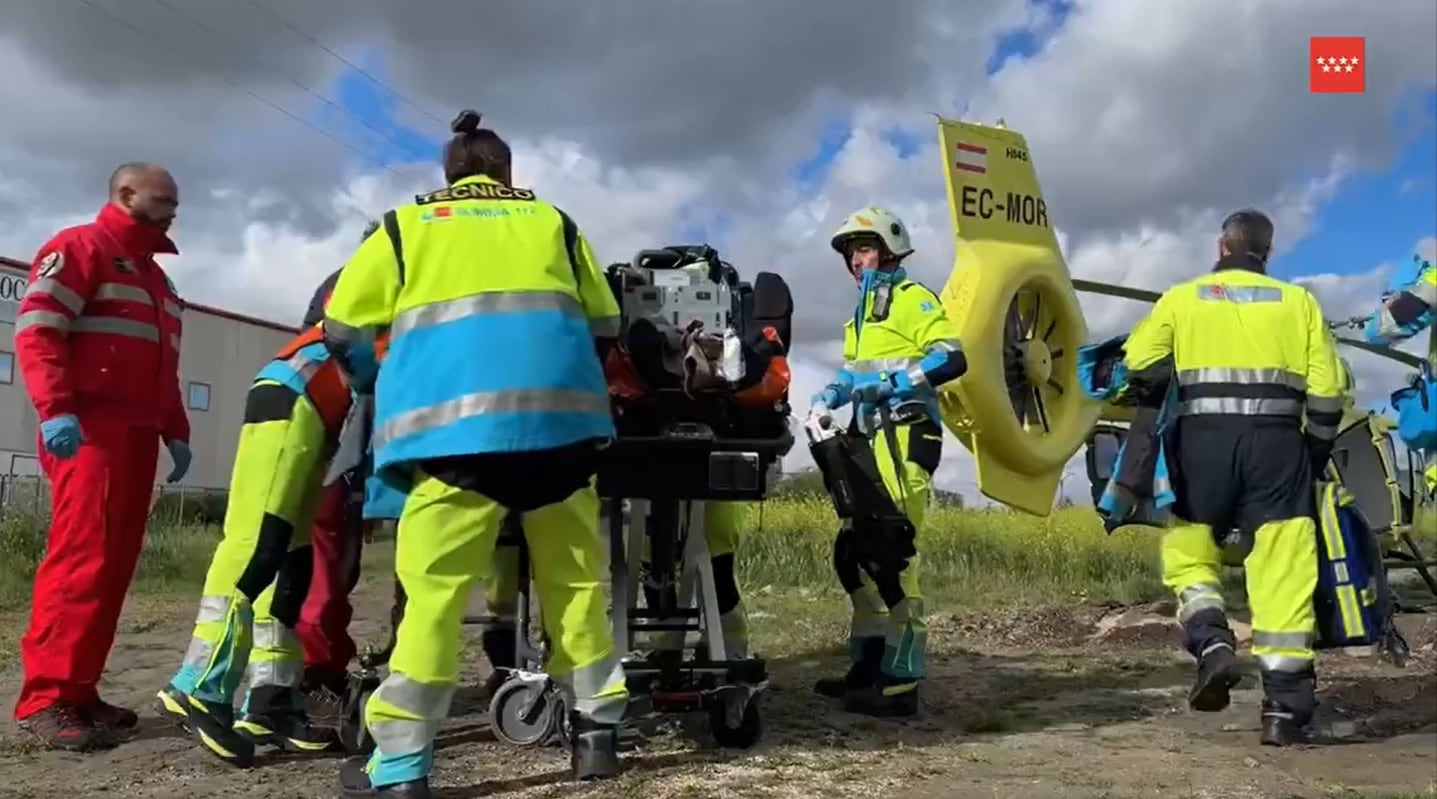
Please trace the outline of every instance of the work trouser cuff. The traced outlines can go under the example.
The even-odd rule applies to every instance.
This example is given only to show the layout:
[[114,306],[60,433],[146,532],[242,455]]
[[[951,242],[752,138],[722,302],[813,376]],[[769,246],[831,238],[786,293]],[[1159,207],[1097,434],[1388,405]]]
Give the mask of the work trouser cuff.
[[399,755],[386,755],[377,750],[371,757],[367,769],[372,787],[377,789],[396,784],[428,778],[433,771],[433,744],[420,751]]
[[1236,652],[1236,640],[1224,611],[1214,608],[1205,608],[1189,615],[1183,623],[1184,647],[1195,659],[1200,661],[1204,655],[1217,647],[1226,646],[1228,650]]

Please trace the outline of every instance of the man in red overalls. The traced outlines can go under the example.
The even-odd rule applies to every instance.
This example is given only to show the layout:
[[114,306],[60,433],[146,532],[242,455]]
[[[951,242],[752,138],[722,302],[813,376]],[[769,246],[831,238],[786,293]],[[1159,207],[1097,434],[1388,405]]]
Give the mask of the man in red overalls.
[[178,253],[167,234],[179,202],[174,177],[156,164],[125,164],[110,180],[109,201],[93,222],[61,230],[36,255],[15,324],[16,353],[26,388],[40,418],[39,461],[50,483],[52,520],[45,556],[36,572],[30,625],[20,643],[24,679],[14,714],[21,725],[50,747],[83,751],[136,727],[136,713],[101,701],[95,688],[114,640],[118,618],[141,551],[161,440],[175,463],[167,481],[181,480],[190,463],[189,427],[178,379],[182,305],[173,285],[152,255]]

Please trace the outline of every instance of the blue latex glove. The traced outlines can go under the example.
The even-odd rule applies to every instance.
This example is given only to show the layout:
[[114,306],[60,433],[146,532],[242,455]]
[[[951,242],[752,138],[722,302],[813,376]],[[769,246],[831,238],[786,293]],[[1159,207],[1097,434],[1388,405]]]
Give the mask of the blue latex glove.
[[40,425],[41,434],[46,450],[58,458],[65,459],[73,456],[78,450],[84,439],[77,417],[71,414],[64,414],[44,421]]
[[866,383],[855,388],[851,395],[853,403],[861,405],[865,404],[872,405],[889,399],[895,396],[895,388],[891,380],[885,379]]
[[901,400],[905,400],[913,398],[916,392],[916,389],[912,382],[911,378],[907,371],[901,370],[893,372],[887,374],[888,380],[892,384],[894,395]]
[[166,446],[174,464],[173,469],[166,479],[166,483],[174,483],[182,479],[189,469],[192,459],[192,452],[186,442],[177,440],[166,441]]

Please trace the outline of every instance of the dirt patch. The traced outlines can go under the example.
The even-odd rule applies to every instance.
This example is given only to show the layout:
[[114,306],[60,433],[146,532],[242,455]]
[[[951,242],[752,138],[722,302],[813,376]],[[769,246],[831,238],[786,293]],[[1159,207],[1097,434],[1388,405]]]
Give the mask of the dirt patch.
[[[461,690],[439,743],[436,780],[448,796],[659,798],[734,797],[843,799],[901,792],[907,799],[1178,796],[1217,798],[1379,796],[1428,791],[1437,773],[1437,671],[1417,657],[1403,670],[1369,657],[1324,656],[1321,663],[1324,745],[1276,751],[1256,746],[1260,694],[1253,678],[1237,688],[1232,708],[1217,714],[1190,714],[1183,700],[1192,666],[1157,624],[1118,625],[1110,620],[1133,609],[1106,607],[1024,614],[934,615],[922,717],[900,722],[853,717],[809,690],[815,678],[844,668],[839,657],[808,654],[772,661],[773,687],[763,698],[766,735],[747,753],[715,750],[700,718],[665,716],[632,719],[626,739],[626,774],[610,784],[576,785],[567,780],[568,757],[556,749],[513,749],[495,742],[482,717],[482,699],[472,687]],[[139,738],[113,750],[78,756],[39,751],[12,725],[0,731],[0,797],[70,797],[298,799],[335,796],[337,762],[266,756],[255,769],[238,773],[211,759],[149,709],[150,698],[169,676],[182,653],[193,608],[188,602],[137,604],[129,609],[102,689],[109,699],[145,709]],[[361,640],[383,640],[389,587],[367,585],[360,594],[357,628]],[[760,648],[793,638],[776,620],[790,615],[754,597],[755,635]],[[471,639],[462,683],[478,686],[487,669]],[[0,677],[8,697],[17,689],[13,670]]]

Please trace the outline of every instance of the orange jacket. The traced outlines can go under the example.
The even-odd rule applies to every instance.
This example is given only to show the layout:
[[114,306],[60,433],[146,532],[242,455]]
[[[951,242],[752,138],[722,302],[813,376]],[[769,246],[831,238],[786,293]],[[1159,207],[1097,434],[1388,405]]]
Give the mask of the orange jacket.
[[172,241],[157,229],[136,222],[117,206],[106,205],[93,222],[62,230],[40,248],[32,264],[27,291],[21,301],[15,325],[15,350],[27,391],[42,421],[64,414],[103,416],[157,432],[167,440],[189,441],[189,427],[178,376],[183,305],[168,277],[152,257],[154,253],[178,253]]

